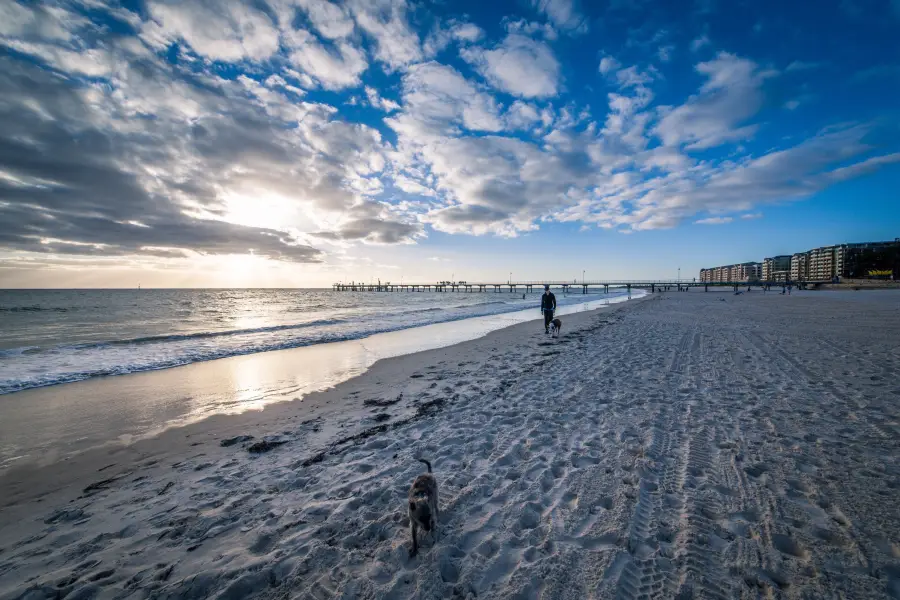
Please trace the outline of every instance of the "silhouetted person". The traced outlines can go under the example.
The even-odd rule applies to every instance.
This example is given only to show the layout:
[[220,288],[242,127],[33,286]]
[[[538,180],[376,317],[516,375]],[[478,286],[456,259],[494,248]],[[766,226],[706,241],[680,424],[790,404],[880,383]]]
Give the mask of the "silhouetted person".
[[541,300],[541,311],[544,315],[545,333],[549,334],[549,325],[554,317],[554,312],[557,306],[555,295],[550,290],[549,284],[544,286],[545,291]]

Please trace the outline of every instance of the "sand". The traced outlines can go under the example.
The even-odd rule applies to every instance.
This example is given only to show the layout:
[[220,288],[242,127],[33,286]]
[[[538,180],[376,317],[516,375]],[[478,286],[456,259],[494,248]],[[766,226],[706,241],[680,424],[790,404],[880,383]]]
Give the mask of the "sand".
[[[94,451],[46,468],[13,471],[0,480],[0,598],[749,598],[898,598],[900,588],[900,292],[803,292],[792,295],[692,291],[656,295],[605,310],[566,317],[560,339],[549,339],[534,321],[451,347],[380,361],[365,374],[297,403],[278,404],[256,414],[213,418],[125,448]],[[419,456],[432,460],[441,488],[442,521],[439,541],[426,537],[418,556],[410,558],[404,496],[420,468]]]

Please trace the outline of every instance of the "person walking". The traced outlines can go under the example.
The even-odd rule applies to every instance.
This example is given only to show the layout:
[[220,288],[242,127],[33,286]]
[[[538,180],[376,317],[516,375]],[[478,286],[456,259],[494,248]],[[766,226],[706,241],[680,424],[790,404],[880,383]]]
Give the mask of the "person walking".
[[544,293],[541,300],[541,311],[544,315],[545,333],[549,335],[549,325],[554,317],[554,312],[557,306],[555,295],[550,290],[550,285],[544,285]]

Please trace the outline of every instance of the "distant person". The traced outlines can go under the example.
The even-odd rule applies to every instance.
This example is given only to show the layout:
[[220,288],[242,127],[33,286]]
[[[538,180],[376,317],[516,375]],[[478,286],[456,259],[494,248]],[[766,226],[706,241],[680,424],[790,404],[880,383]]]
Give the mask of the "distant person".
[[791,295],[792,288],[793,286],[791,285],[787,285],[788,295]]
[[550,285],[544,285],[544,293],[541,300],[541,311],[544,315],[545,333],[549,335],[549,326],[554,317],[554,312],[557,306],[555,295],[550,290]]

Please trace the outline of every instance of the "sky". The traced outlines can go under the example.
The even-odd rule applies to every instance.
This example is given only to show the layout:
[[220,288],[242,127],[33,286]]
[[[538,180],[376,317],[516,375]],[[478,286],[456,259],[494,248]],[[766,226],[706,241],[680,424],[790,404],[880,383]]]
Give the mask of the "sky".
[[4,1],[0,2],[0,287],[319,287],[342,281],[428,282],[447,279],[481,281],[652,279],[697,276],[699,268],[752,260],[833,243],[893,239],[900,234],[900,0],[824,0],[814,3],[773,1],[527,0],[504,2],[385,0],[156,0],[115,3],[106,0]]

